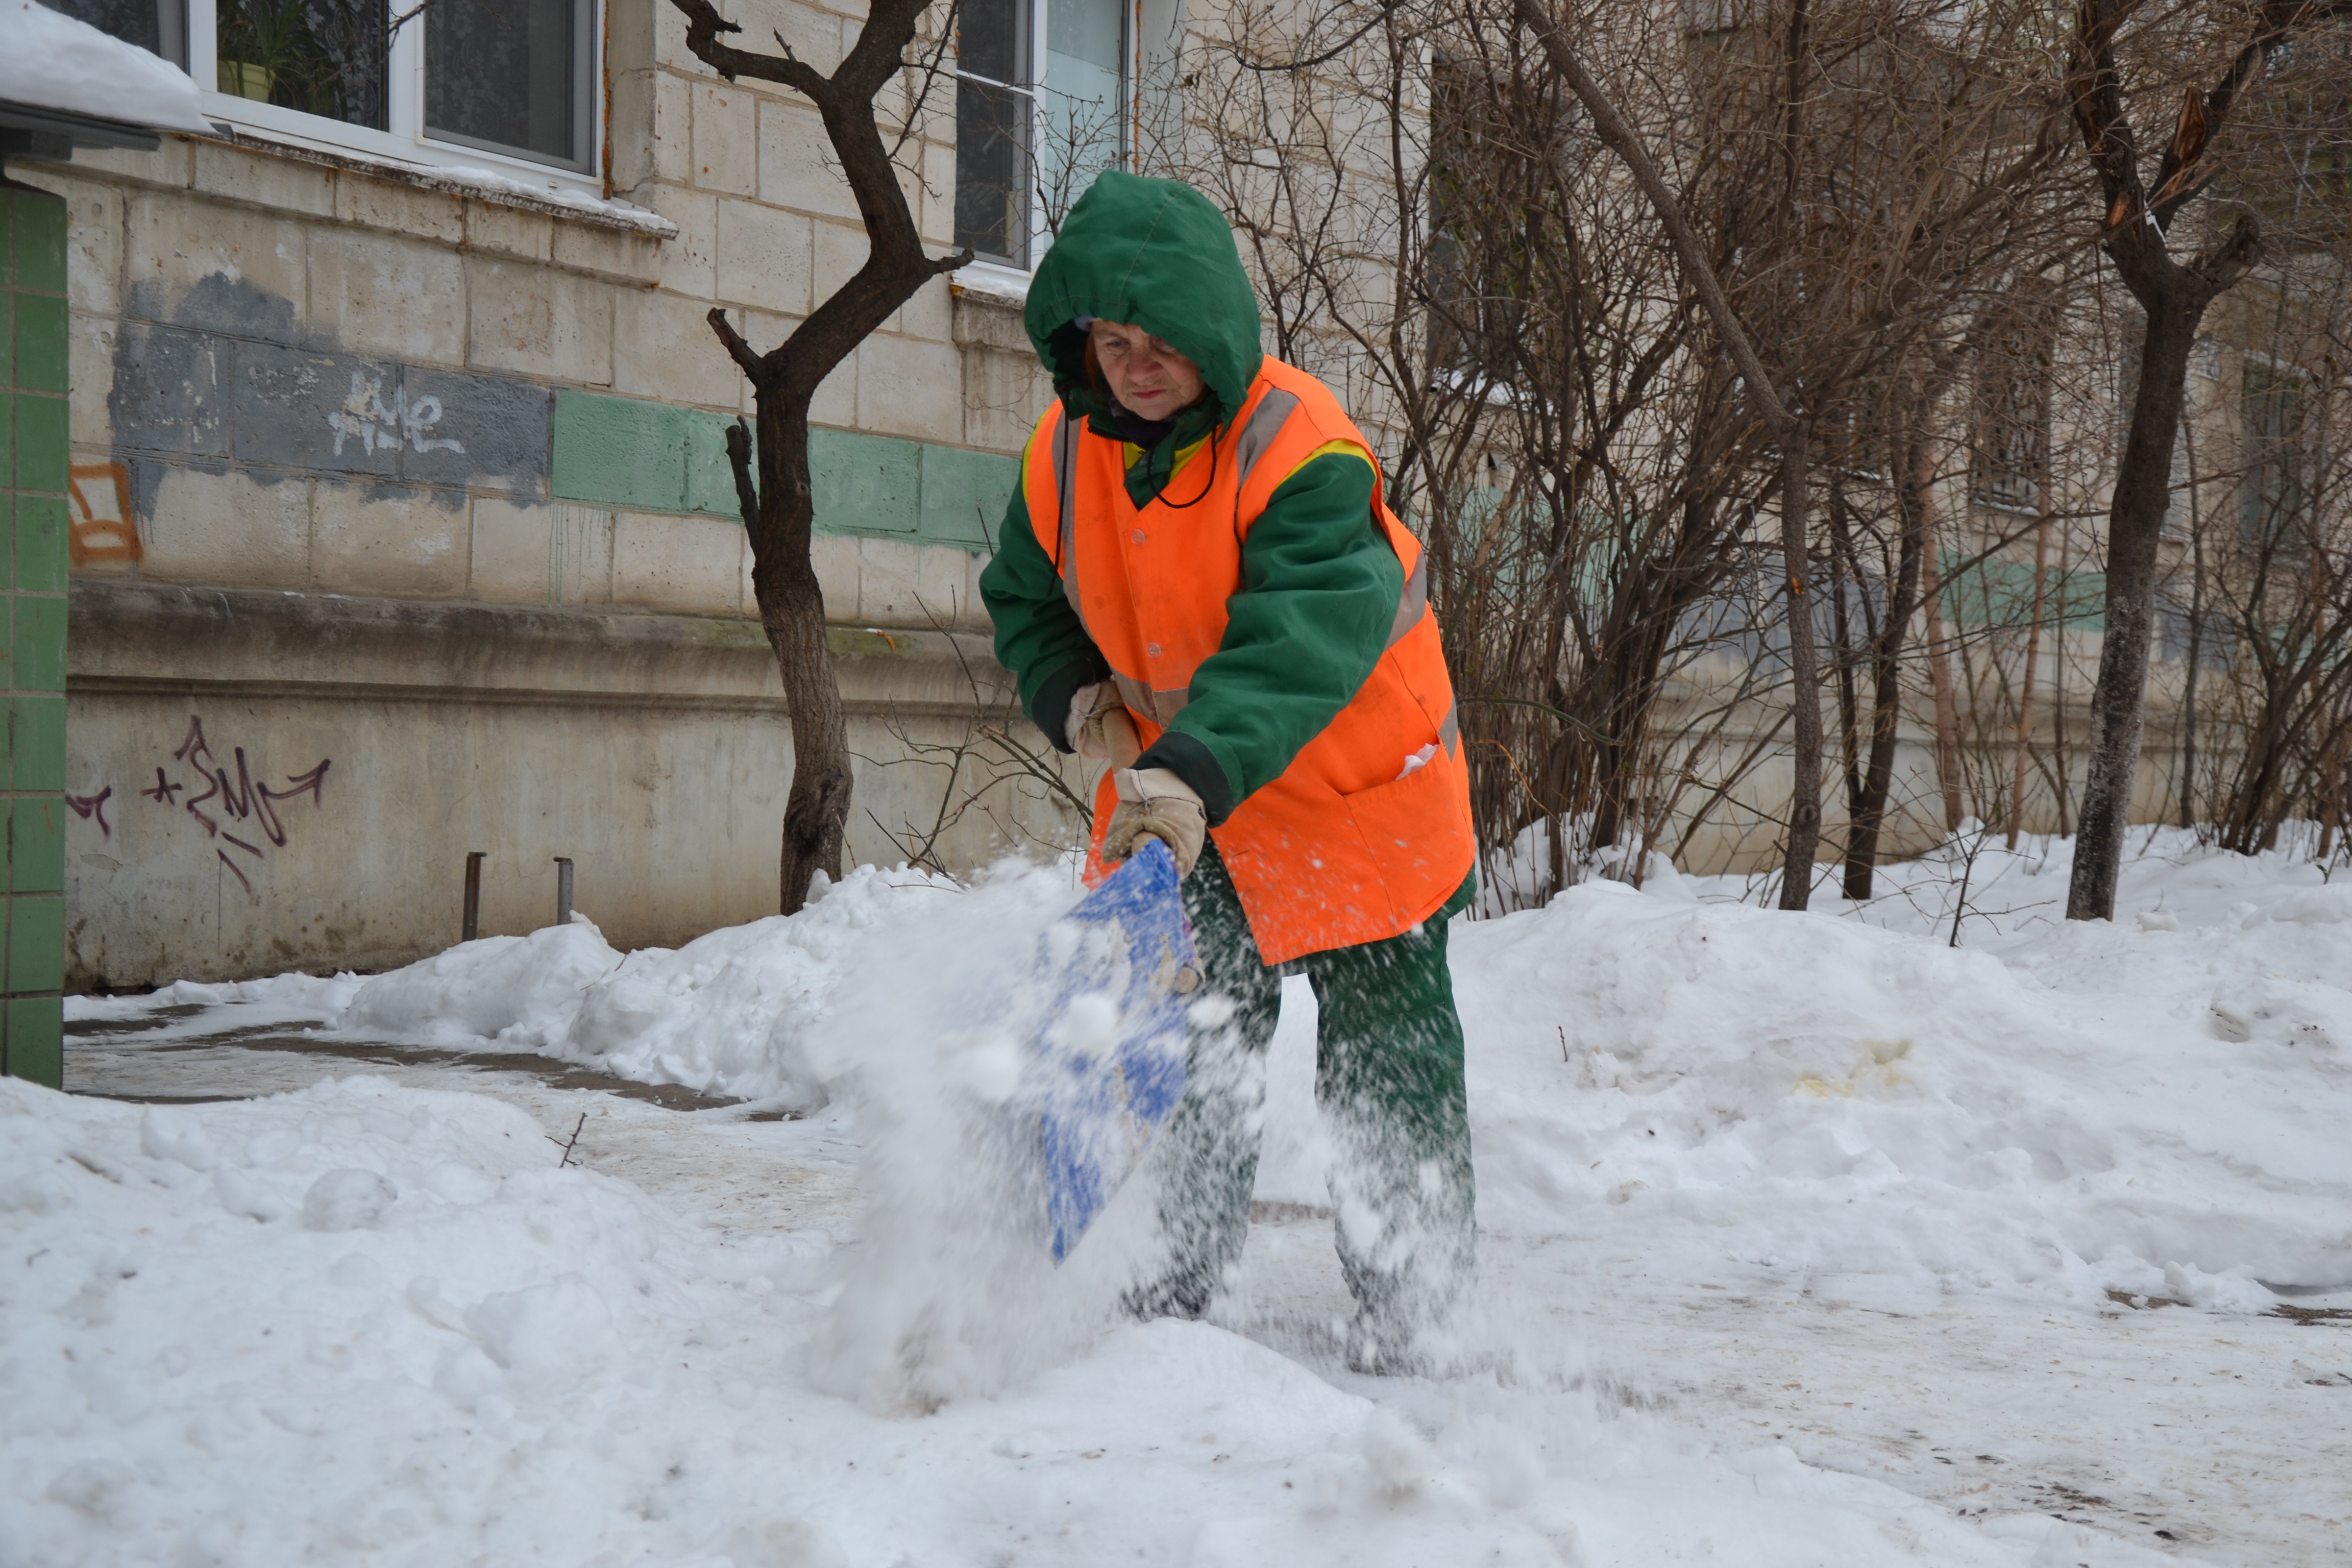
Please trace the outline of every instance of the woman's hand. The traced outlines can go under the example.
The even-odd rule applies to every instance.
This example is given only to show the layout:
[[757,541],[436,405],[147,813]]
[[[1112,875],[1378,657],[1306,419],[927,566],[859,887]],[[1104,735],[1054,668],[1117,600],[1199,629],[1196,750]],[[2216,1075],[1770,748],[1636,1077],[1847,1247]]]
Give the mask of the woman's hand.
[[1129,768],[1142,750],[1132,720],[1111,681],[1101,681],[1080,688],[1072,697],[1066,722],[1066,739],[1072,750],[1084,758],[1109,761],[1114,768]]
[[1122,768],[1113,775],[1118,802],[1106,831],[1102,852],[1105,860],[1121,861],[1132,854],[1138,838],[1155,837],[1166,845],[1176,861],[1180,879],[1188,875],[1200,856],[1207,830],[1205,806],[1200,795],[1173,771],[1158,768],[1144,770]]

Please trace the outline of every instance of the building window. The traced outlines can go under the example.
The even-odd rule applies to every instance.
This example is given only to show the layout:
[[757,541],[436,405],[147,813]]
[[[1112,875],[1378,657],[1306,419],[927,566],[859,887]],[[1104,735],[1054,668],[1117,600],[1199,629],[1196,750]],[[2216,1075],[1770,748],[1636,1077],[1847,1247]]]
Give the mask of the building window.
[[2240,486],[2240,538],[2252,547],[2288,543],[2304,510],[2301,452],[2304,420],[2305,386],[2297,374],[2249,359],[2245,364],[2242,407],[2243,437],[2242,467]]
[[388,55],[394,35],[385,0],[215,0],[215,81],[221,93],[354,126],[386,131]]
[[956,240],[986,260],[1026,270],[1057,228],[1070,206],[1101,170],[1127,165],[1133,155],[1129,127],[1133,42],[1122,0],[965,0],[960,8],[958,45]]
[[2043,501],[2050,461],[2051,370],[2056,324],[2054,312],[2028,304],[1996,324],[1985,342],[1978,367],[1971,415],[1970,499],[1979,504],[2020,510],[2038,510]]
[[585,0],[437,0],[427,13],[425,57],[425,122],[429,135],[445,141],[580,168],[587,167],[591,129],[589,84],[593,76],[592,7]]
[[1028,265],[1029,210],[1029,147],[1035,111],[1029,45],[1030,0],[963,0],[958,38],[956,241],[982,258],[1025,268]]
[[558,188],[602,195],[597,183],[600,16],[597,0],[45,0],[58,9],[173,61],[197,79],[208,116],[261,134],[425,165],[488,165],[494,173],[543,178]]

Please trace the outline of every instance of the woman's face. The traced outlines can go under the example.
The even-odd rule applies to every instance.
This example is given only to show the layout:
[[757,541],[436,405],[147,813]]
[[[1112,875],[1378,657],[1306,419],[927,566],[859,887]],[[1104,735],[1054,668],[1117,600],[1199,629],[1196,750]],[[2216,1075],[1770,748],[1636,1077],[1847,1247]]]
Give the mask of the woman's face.
[[1165,420],[1197,401],[1204,390],[1204,379],[1194,363],[1141,328],[1097,319],[1091,326],[1090,339],[1098,365],[1115,400],[1142,419]]

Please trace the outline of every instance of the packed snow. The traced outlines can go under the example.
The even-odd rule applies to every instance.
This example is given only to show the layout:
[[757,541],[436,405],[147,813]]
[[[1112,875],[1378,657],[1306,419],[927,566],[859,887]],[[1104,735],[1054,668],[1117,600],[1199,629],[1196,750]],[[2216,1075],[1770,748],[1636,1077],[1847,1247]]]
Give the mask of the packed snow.
[[153,54],[31,0],[0,0],[0,100],[153,129],[214,134],[213,127],[199,112],[196,86],[187,74]]
[[[72,1003],[71,1018],[168,1054],[234,1028],[520,1053],[714,1097],[690,1115],[615,1101],[584,1169],[546,1097],[449,1092],[450,1070],[320,1078],[267,1099],[144,1107],[1,1082],[0,1374],[0,1562],[46,1564],[294,1561],[782,1563],[2079,1563],[2331,1562],[2352,1551],[2352,1340],[2326,1314],[2352,1300],[2352,877],[2291,850],[2242,858],[2164,831],[2138,839],[2115,923],[2061,922],[2068,845],[2032,839],[2012,855],[1974,832],[1887,874],[1880,899],[1770,912],[1763,883],[1682,878],[1654,859],[1640,889],[1597,879],[1536,910],[1454,926],[1453,966],[1468,1041],[1484,1269],[1451,1341],[1423,1376],[1370,1380],[1343,1369],[1311,1078],[1313,998],[1294,981],[1271,1058],[1257,1233],[1234,1292],[1204,1323],[1124,1321],[1116,1300],[1143,1254],[1149,1183],[1132,1182],[1060,1271],[1003,1215],[991,1118],[1021,1053],[1019,986],[1039,931],[1075,894],[1069,868],[1008,863],[971,882],[863,868],[804,911],[624,956],[587,923],[476,942],[372,979],[294,977]],[[2104,1425],[2117,1435],[2104,1496],[2070,1482],[2068,1443]]]

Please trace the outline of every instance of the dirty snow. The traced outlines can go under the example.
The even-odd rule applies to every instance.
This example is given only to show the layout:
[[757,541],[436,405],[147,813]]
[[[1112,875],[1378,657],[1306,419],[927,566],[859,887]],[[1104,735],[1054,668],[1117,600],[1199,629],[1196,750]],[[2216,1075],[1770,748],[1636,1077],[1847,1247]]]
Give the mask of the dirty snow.
[[[989,1021],[1039,923],[1072,896],[1066,868],[1003,867],[971,886],[864,869],[804,912],[623,957],[586,924],[475,942],[373,980],[283,980],[71,1005],[76,1028],[155,1024],[158,1053],[247,1023],[317,1027],[316,1039],[490,1045],[791,1110],[799,1120],[751,1124],[725,1108],[683,1114],[599,1097],[584,1168],[557,1163],[572,1103],[544,1091],[448,1093],[415,1067],[231,1104],[141,1107],[0,1084],[0,1562],[520,1561],[691,1563],[2320,1563],[2352,1552],[2352,1334],[2326,1313],[2352,1302],[2352,884],[2289,852],[2242,859],[2158,833],[2128,872],[2116,923],[2062,923],[2066,844],[1955,842],[1866,906],[1768,912],[1761,884],[1674,877],[1581,885],[1544,910],[1455,926],[1455,978],[1469,1039],[1485,1266],[1448,1358],[1425,1378],[1364,1380],[1339,1366],[1331,1323],[1342,1312],[1311,1104],[1312,999],[1294,982],[1272,1058],[1259,1223],[1234,1294],[1207,1324],[1121,1324],[1110,1309],[1144,1206],[1132,1185],[1064,1272],[1006,1247],[972,1162],[1005,1042]],[[1949,945],[1959,857],[1974,849],[1969,909]]]

